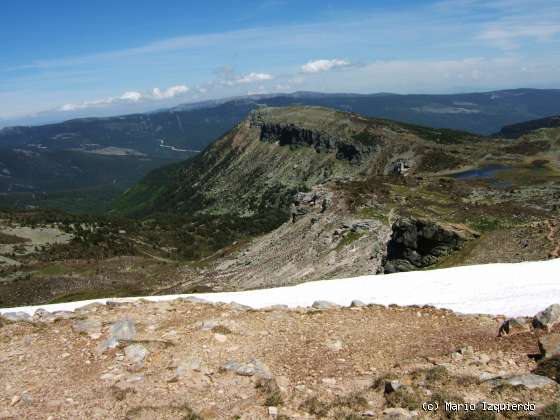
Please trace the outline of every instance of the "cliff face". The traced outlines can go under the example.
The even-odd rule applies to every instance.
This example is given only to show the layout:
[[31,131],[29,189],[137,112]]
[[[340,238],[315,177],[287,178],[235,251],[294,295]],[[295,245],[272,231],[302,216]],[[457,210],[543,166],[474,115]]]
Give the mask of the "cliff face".
[[299,127],[293,124],[268,122],[264,121],[258,110],[251,113],[250,120],[251,126],[260,130],[260,140],[269,143],[276,143],[281,146],[300,147],[309,147],[313,149],[318,153],[335,153],[336,159],[350,162],[354,164],[359,164],[365,160],[381,147],[382,143],[366,145],[348,138],[337,136],[327,132]]
[[434,265],[442,258],[460,249],[469,240],[476,238],[480,235],[463,226],[447,226],[428,220],[409,219],[398,219],[393,225],[391,238],[387,245],[387,255],[384,267],[385,273],[391,273],[405,271],[409,271]]

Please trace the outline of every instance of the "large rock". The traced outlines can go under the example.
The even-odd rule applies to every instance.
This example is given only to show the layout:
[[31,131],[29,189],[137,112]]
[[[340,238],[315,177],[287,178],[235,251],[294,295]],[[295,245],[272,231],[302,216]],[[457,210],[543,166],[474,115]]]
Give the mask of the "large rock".
[[548,330],[560,321],[560,304],[553,304],[548,307],[542,311],[536,314],[533,319],[533,326],[536,328]]
[[128,360],[135,363],[139,363],[143,361],[148,356],[149,352],[143,345],[139,344],[133,344],[125,347],[125,355]]
[[384,266],[385,273],[408,271],[429,266],[438,262],[441,257],[451,254],[461,248],[467,240],[475,238],[478,234],[461,225],[446,225],[427,220],[408,218],[400,218],[393,224],[391,238],[387,245],[387,257]]
[[125,320],[120,320],[113,324],[110,331],[112,337],[118,340],[131,340],[135,338],[136,334],[136,330],[134,321],[130,319],[123,319]]
[[110,349],[116,348],[120,343],[121,340],[133,340],[136,335],[136,330],[134,321],[130,319],[123,319],[125,320],[120,320],[113,324],[110,329],[110,334],[107,340],[102,343],[97,349],[102,353]]
[[317,300],[319,301],[315,301],[312,305],[313,308],[318,309],[333,309],[340,308],[340,306],[332,302],[321,300]]
[[549,334],[539,338],[539,347],[541,354],[544,358],[549,358],[555,356],[560,356],[560,334],[554,333],[556,334]]
[[511,318],[504,321],[500,327],[498,335],[503,336],[521,333],[529,331],[529,326],[527,321],[521,318]]
[[31,317],[30,315],[25,312],[19,311],[17,312],[8,312],[1,315],[1,317],[5,319],[6,320],[13,322],[25,321],[30,322],[32,318]]
[[222,366],[224,370],[233,372],[241,376],[249,376],[247,377],[255,376],[261,379],[271,379],[273,376],[270,371],[268,367],[257,359],[253,359],[246,363],[233,362],[229,362]]

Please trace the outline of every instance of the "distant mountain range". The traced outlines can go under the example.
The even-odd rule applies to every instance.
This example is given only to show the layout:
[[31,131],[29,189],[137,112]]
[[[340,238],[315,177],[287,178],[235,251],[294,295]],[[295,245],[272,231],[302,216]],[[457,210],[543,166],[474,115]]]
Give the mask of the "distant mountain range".
[[560,115],[554,116],[515,124],[506,126],[501,129],[496,135],[496,137],[508,138],[509,139],[515,139],[520,137],[531,132],[532,131],[544,128],[556,128],[560,127]]
[[[482,135],[496,133],[504,126],[560,114],[560,90],[517,89],[490,92],[442,95],[401,95],[388,93],[368,94],[325,94],[310,92],[298,92],[290,94],[258,95],[193,103],[147,113],[98,118],[85,118],[39,126],[19,126],[0,129],[0,192],[21,191],[58,191],[77,188],[84,184],[89,187],[103,185],[108,178],[122,189],[127,188],[157,165],[186,159],[201,150],[241,121],[252,110],[261,106],[280,107],[298,105],[322,106],[372,117],[377,117],[432,127],[469,131]],[[121,163],[97,165],[101,158]],[[96,173],[96,167],[103,171],[102,177]],[[76,177],[80,178],[88,182],[76,182]]]

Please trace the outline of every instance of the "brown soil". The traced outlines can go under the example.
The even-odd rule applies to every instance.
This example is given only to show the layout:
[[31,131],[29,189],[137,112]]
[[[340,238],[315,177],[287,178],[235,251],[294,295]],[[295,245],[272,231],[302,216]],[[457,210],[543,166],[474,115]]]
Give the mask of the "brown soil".
[[[72,326],[76,319],[60,320],[53,323],[4,322],[0,329],[0,418],[18,419],[103,418],[267,419],[277,408],[282,418],[357,418],[365,414],[382,419],[384,410],[392,406],[416,410],[421,418],[446,418],[442,411],[434,415],[423,411],[420,403],[437,398],[460,398],[463,402],[494,401],[532,401],[542,408],[560,397],[557,386],[531,390],[521,387],[501,387],[497,390],[484,380],[493,376],[527,373],[535,368],[536,362],[529,356],[538,352],[536,333],[530,332],[499,338],[497,332],[503,318],[486,316],[461,316],[449,311],[431,308],[373,306],[327,310],[295,309],[248,310],[229,305],[175,302],[99,306],[79,311],[74,315],[78,319],[99,320],[103,324],[100,336],[75,333]],[[133,319],[138,333],[134,339],[102,354],[97,349],[107,337],[110,324],[123,319]],[[224,371],[223,366],[229,362],[245,363],[255,358],[268,367],[274,378],[268,381]],[[128,362],[123,349],[132,342],[143,345],[150,353],[143,363]],[[383,394],[383,378],[391,375],[407,385],[408,393]],[[475,354],[463,358],[451,357],[452,351],[471,345]],[[179,376],[175,375],[177,367],[195,360],[199,366]]]

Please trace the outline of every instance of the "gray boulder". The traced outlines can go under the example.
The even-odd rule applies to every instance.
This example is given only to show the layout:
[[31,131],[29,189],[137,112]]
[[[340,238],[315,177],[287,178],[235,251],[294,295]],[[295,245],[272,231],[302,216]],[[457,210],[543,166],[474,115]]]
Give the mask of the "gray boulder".
[[110,349],[116,348],[120,343],[121,340],[132,340],[136,335],[136,330],[135,326],[134,321],[129,319],[120,320],[115,323],[111,326],[109,338],[105,341],[99,346],[98,350],[102,353]]
[[321,300],[317,300],[319,301],[315,301],[312,305],[313,308],[318,309],[335,309],[340,307],[340,306],[334,303],[327,301]]
[[125,320],[120,320],[113,324],[110,331],[111,337],[117,340],[131,340],[135,338],[136,334],[136,330],[134,321],[130,319],[123,319]]
[[5,319],[6,320],[14,322],[25,321],[30,322],[32,318],[31,317],[30,315],[25,312],[19,311],[17,312],[8,312],[1,315],[1,317]]
[[560,334],[556,333],[554,334],[549,334],[539,338],[539,343],[538,343],[541,354],[544,358],[549,358],[555,356],[560,356]]
[[148,356],[149,352],[143,345],[139,344],[133,344],[125,347],[125,355],[128,360],[135,363],[139,363],[143,361]]
[[233,372],[241,376],[247,376],[249,377],[254,376],[260,379],[272,379],[273,377],[268,367],[257,359],[253,359],[247,363],[231,362],[226,363],[223,367],[224,370]]
[[536,314],[533,319],[533,324],[534,328],[549,330],[551,328],[560,321],[560,304],[552,304],[544,310]]

